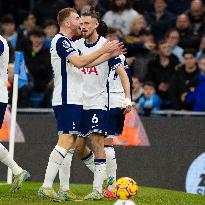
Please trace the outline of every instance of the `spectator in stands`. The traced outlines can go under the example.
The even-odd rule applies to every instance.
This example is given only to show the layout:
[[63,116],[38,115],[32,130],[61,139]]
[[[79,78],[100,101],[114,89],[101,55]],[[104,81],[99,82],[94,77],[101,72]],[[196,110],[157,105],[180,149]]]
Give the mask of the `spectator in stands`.
[[77,13],[82,14],[89,11],[93,9],[95,9],[95,11],[99,12],[100,16],[102,17],[106,11],[102,5],[101,6],[102,2],[103,1],[99,2],[101,1],[91,0],[74,0],[74,8],[79,12]]
[[20,25],[20,28],[18,32],[18,39],[16,45],[16,50],[23,50],[28,46],[29,46],[28,36],[28,32],[30,32],[36,25],[36,18],[34,14],[30,12],[24,12],[22,15],[22,25]]
[[201,36],[201,35],[204,31],[205,27],[204,22],[205,14],[205,10],[203,6],[203,2],[200,0],[193,0],[191,4],[190,10],[187,11],[187,16],[188,16],[191,23],[194,34],[194,35],[198,35]]
[[198,49],[199,44],[200,40],[198,36],[195,36],[193,31],[191,25],[190,21],[187,15],[186,14],[182,14],[178,16],[176,22],[176,28],[178,31],[180,35],[179,46],[183,48],[184,49],[191,48]]
[[184,50],[180,47],[178,46],[180,35],[179,37],[179,32],[175,29],[171,29],[166,33],[165,37],[168,44],[170,48],[172,54],[173,54],[179,59],[180,63],[183,63],[184,61],[183,56],[183,52]]
[[166,1],[164,0],[154,0],[154,12],[151,12],[147,13],[146,18],[148,25],[150,25],[154,36],[157,41],[161,40],[163,38],[166,31],[175,26],[175,24],[176,18],[174,14],[166,10],[167,6]]
[[[138,76],[141,81],[144,81],[147,74],[148,69],[148,65],[149,61],[151,61],[156,55],[156,51],[152,49],[143,49],[139,52],[135,53],[133,62],[132,67],[133,67],[133,71],[134,75]],[[139,42],[141,42],[148,45],[150,44],[155,46],[154,39],[152,34],[150,30],[148,30],[144,29],[146,30],[141,30],[139,34]]]
[[67,7],[69,7],[70,3],[66,3],[71,1],[50,0],[41,0],[36,3],[33,9],[33,12],[36,17],[38,17],[38,21],[37,24],[39,25],[43,25],[46,19],[51,19],[56,20],[56,17],[59,11],[64,8]]
[[203,36],[202,36],[200,44],[199,51],[197,53],[197,59],[199,59],[203,57],[204,55],[205,57],[205,35]]
[[192,49],[186,49],[183,54],[184,58],[184,64],[178,65],[175,69],[176,71],[173,77],[172,78],[170,87],[169,92],[170,90],[170,96],[174,110],[181,110],[185,109],[189,110],[192,108],[185,106],[187,105],[183,104],[183,100],[182,100],[184,95],[183,95],[186,91],[188,89],[195,85],[198,69],[196,57],[196,52]]
[[15,49],[18,35],[17,34],[16,28],[15,21],[13,16],[9,14],[4,15],[1,19],[1,22],[2,36],[7,39],[8,43],[9,42],[13,49]]
[[103,19],[109,27],[116,28],[120,29],[125,35],[129,34],[132,22],[137,15],[139,15],[138,12],[133,9],[131,5],[131,0],[112,0],[111,5],[111,10],[107,11],[103,17]]
[[56,21],[51,19],[47,19],[45,22],[44,27],[44,32],[46,36],[44,42],[45,46],[49,48],[50,48],[51,44],[51,41],[56,34],[58,30],[58,27]]
[[165,109],[170,108],[171,104],[169,96],[168,90],[170,86],[170,81],[174,73],[175,66],[179,64],[179,61],[176,56],[170,53],[170,50],[168,44],[165,40],[163,40],[158,43],[158,53],[156,57],[148,63],[148,72],[146,77],[146,81],[153,81],[156,86],[156,91],[162,100],[162,109]]
[[108,28],[107,37],[108,38],[109,38],[121,41],[123,42],[125,47],[127,50],[128,55],[126,56],[133,56],[137,53],[140,52],[145,49],[148,50],[153,50],[155,46],[155,44],[151,43],[138,42],[130,43],[126,42],[123,38],[123,34],[122,34],[121,30],[112,28]]
[[146,116],[149,116],[153,110],[154,111],[160,110],[161,101],[159,97],[156,93],[155,87],[153,82],[150,82],[148,81],[143,84],[144,95],[141,97],[140,98],[136,106],[135,107]]
[[74,8],[79,12],[77,13],[81,14],[85,12],[85,10],[90,9],[88,7],[89,5],[88,0],[74,0]]
[[200,69],[198,73],[197,74],[197,79],[196,84],[189,88],[184,94],[184,96],[182,100],[184,100],[184,104],[185,104],[187,108],[188,106],[192,107],[192,111],[205,111],[205,57],[202,57],[199,61],[199,69]]
[[133,82],[132,87],[132,100],[134,104],[138,102],[140,98],[141,96],[142,98],[143,92],[142,83],[141,83],[139,78],[137,76],[133,76],[132,79]]
[[133,1],[133,8],[137,11],[142,14],[145,14],[146,12],[150,12],[152,9],[153,0],[137,0]]
[[183,13],[189,9],[191,4],[192,0],[167,0],[168,10],[178,15]]
[[14,61],[14,51],[18,35],[17,34],[15,27],[15,22],[13,16],[9,14],[5,14],[1,19],[1,23],[2,35],[6,40],[7,38],[9,49],[9,63],[13,63]]
[[45,35],[41,29],[37,27],[36,27],[28,33],[29,39],[31,43],[31,45],[24,51],[25,55],[25,59],[27,68],[31,78],[32,89],[30,101],[31,101],[31,106],[35,107],[39,107],[41,106],[41,102],[44,96],[47,89],[47,87],[52,78],[52,71],[49,48],[48,48],[43,44]]
[[145,29],[147,26],[146,20],[145,19],[143,15],[139,15],[135,17],[132,23],[129,35],[124,36],[124,38],[126,41],[126,42],[130,43],[137,42],[139,41],[139,37],[140,31]]

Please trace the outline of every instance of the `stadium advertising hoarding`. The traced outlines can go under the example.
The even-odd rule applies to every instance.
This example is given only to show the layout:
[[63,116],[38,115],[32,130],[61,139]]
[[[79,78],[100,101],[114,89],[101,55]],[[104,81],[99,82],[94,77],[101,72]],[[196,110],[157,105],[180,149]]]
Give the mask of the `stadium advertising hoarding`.
[[205,153],[203,153],[197,157],[191,164],[188,170],[186,178],[186,182],[185,186],[186,188],[186,192],[190,193],[195,194],[205,195]]
[[[176,190],[185,191],[185,183],[188,170],[191,164],[200,154],[204,152],[205,142],[205,134],[204,130],[205,118],[201,117],[175,117],[171,118],[157,117],[146,117],[141,119],[150,143],[150,146],[117,146],[116,150],[118,165],[118,177],[127,176],[136,179],[140,186],[156,187]],[[31,181],[42,181],[44,177],[45,171],[47,164],[47,159],[56,142],[57,138],[56,125],[54,117],[52,113],[40,114],[29,114],[23,113],[17,115],[17,121],[24,135],[25,143],[16,143],[15,148],[15,160],[18,162],[31,172]],[[92,183],[92,176],[80,160],[75,157],[72,164],[71,179],[71,183]],[[0,167],[2,180],[6,179],[7,168],[1,164]],[[198,192],[202,193],[204,189],[200,186]],[[198,174],[198,185],[200,182],[200,174]],[[75,170],[78,170],[79,174],[75,175]],[[3,144],[8,148],[8,143]]]

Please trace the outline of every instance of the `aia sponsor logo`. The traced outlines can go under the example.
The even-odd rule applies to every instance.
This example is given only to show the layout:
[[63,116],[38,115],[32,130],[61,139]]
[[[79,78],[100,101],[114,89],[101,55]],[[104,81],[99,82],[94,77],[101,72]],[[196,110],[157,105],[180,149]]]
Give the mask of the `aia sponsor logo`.
[[82,68],[81,70],[84,75],[88,75],[93,74],[98,75],[98,72],[97,67],[93,67],[91,68]]

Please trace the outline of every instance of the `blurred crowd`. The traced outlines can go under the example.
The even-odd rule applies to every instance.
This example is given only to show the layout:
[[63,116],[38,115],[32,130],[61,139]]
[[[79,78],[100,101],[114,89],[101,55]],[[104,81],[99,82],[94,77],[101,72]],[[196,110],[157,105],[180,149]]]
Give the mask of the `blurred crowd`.
[[147,115],[154,110],[163,110],[168,109],[198,111],[205,111],[205,11],[204,2],[200,0],[89,0],[58,0],[54,1],[50,0],[38,0],[25,4],[18,0],[18,12],[16,12],[15,5],[15,1],[11,1],[9,8],[8,3],[0,8],[6,8],[1,10],[1,35],[7,39],[10,47],[9,86],[11,91],[13,78],[12,74],[14,58],[14,51],[19,50],[24,52],[27,70],[29,77],[29,83],[19,90],[19,107],[51,107],[51,102],[53,85],[52,78],[52,70],[50,62],[50,54],[49,50],[52,38],[58,31],[58,26],[56,22],[56,17],[59,10],[65,7],[74,7],[80,14],[90,9],[94,6],[101,15],[103,21],[108,25],[109,29],[108,36],[112,39],[117,39],[123,42],[127,50],[127,54],[126,58],[129,65],[133,78],[133,89],[132,93],[133,101],[133,106],[141,112]]

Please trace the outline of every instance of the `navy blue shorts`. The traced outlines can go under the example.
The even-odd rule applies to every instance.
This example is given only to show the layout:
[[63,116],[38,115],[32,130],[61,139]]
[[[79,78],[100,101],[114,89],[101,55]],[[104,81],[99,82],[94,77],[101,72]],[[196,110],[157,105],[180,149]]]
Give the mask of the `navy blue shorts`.
[[83,137],[87,137],[88,136],[92,133],[99,133],[104,135],[105,137],[107,133],[106,131],[107,129],[108,115],[108,111],[99,109],[92,109],[90,110],[84,110],[83,120],[84,122],[83,132],[81,136]]
[[83,125],[82,116],[83,118],[83,107],[80,105],[67,104],[65,105],[53,106],[54,114],[55,112],[55,117],[57,121],[57,124],[58,134],[81,134]]
[[0,103],[0,129],[1,129],[3,122],[6,109],[7,105],[6,103]]
[[117,108],[112,108],[108,111],[109,113],[109,117],[108,126],[109,124],[107,136],[110,137],[118,136],[122,134],[123,129],[124,125],[125,115],[123,114],[124,110],[125,109]]

